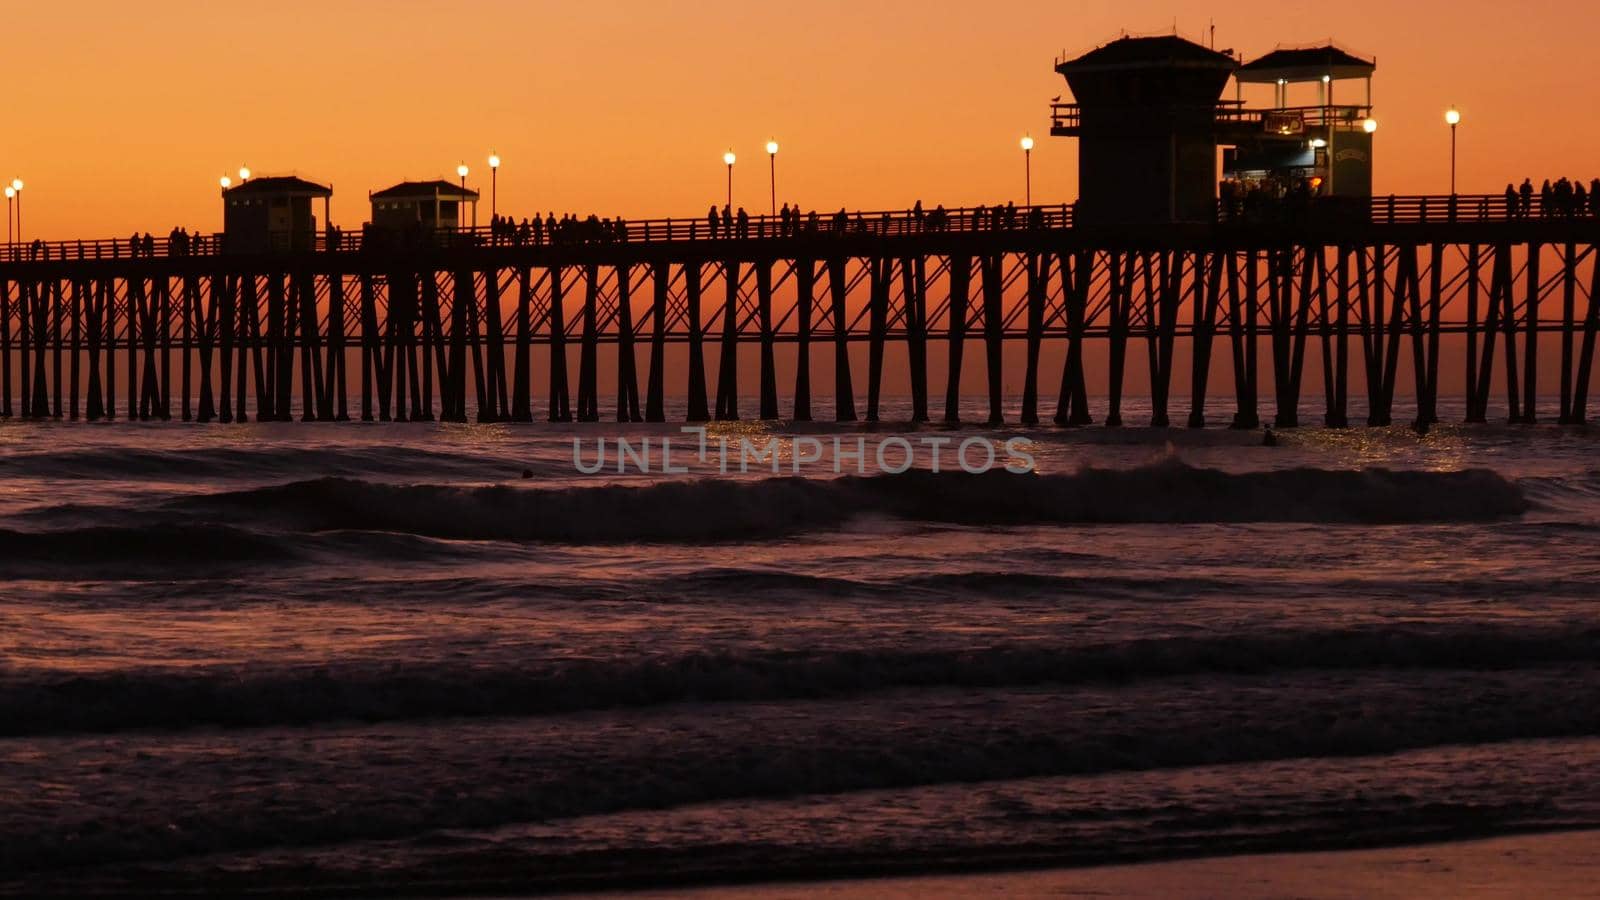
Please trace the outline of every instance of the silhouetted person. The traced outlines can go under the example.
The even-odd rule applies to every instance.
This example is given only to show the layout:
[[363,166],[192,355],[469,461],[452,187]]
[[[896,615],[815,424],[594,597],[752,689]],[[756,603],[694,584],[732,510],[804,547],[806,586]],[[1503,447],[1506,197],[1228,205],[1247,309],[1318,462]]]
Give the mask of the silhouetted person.
[[1519,190],[1521,202],[1521,209],[1520,213],[1521,217],[1526,218],[1531,215],[1532,205],[1534,190],[1530,178],[1525,178]]
[[1573,187],[1573,197],[1570,215],[1581,216],[1588,214],[1589,200],[1585,186],[1580,182],[1574,182]]
[[737,234],[740,239],[747,239],[749,236],[749,229],[750,219],[745,209],[742,206],[738,208],[736,215],[737,223]]
[[1570,217],[1571,213],[1573,196],[1572,185],[1569,179],[1562,177],[1555,183],[1553,190],[1556,212],[1562,217]]
[[925,222],[925,215],[922,202],[918,199],[915,203],[912,212],[917,232],[924,230]]
[[1540,212],[1542,218],[1547,218],[1551,216],[1554,206],[1554,189],[1549,179],[1545,179],[1540,190]]
[[712,240],[717,238],[720,220],[717,209],[714,204],[709,208],[707,219],[709,227],[709,235]]
[[970,230],[982,230],[986,217],[986,209],[984,205],[980,205],[972,212]]

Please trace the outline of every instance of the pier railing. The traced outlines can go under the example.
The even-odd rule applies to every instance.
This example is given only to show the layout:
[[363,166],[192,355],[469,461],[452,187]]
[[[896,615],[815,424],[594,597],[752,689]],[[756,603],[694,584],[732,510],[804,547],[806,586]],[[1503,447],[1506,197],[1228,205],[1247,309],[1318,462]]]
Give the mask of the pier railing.
[[[791,217],[760,215],[726,221],[719,216],[714,226],[709,215],[638,220],[600,219],[534,225],[515,218],[499,229],[489,226],[409,232],[370,228],[363,231],[318,233],[305,249],[315,252],[358,252],[364,249],[428,248],[441,249],[504,245],[551,245],[607,243],[658,243],[777,239],[799,237],[867,235],[900,236],[954,232],[1060,230],[1073,227],[1073,206],[1064,204],[1049,205],[941,208],[863,211],[808,212]],[[148,240],[115,239],[15,242],[0,249],[0,260],[12,262],[224,255],[234,251],[223,233],[210,233],[180,238],[153,236]],[[288,251],[287,244],[270,250]]]
[[[499,246],[629,243],[668,244],[683,242],[752,241],[859,235],[891,237],[949,233],[1071,229],[1075,226],[1074,204],[968,207],[796,214],[792,217],[760,215],[713,225],[708,215],[637,220],[577,220],[551,228],[515,220],[499,229],[488,226],[411,233],[382,230],[320,232],[294,249],[322,253],[351,253],[369,249],[442,249]],[[1527,221],[1600,220],[1600,212],[1591,198],[1582,208],[1572,202],[1504,194],[1392,195],[1369,198],[1238,197],[1219,200],[1216,219],[1220,225],[1349,223],[1354,220],[1373,224],[1504,223]],[[215,233],[139,240],[121,239],[16,242],[0,247],[0,263],[225,255],[236,252],[260,252],[261,248],[231,248],[225,234]],[[281,252],[291,249],[286,245],[264,249]]]
[[[1343,104],[1274,108],[1248,108],[1235,101],[1221,101],[1212,108],[1206,106],[1190,107],[1185,111],[1203,119],[1209,108],[1218,130],[1234,135],[1251,132],[1290,137],[1312,136],[1331,127],[1337,130],[1357,130],[1371,113],[1371,107],[1363,104]],[[1082,127],[1082,108],[1078,103],[1057,102],[1050,104],[1052,134],[1073,135]]]

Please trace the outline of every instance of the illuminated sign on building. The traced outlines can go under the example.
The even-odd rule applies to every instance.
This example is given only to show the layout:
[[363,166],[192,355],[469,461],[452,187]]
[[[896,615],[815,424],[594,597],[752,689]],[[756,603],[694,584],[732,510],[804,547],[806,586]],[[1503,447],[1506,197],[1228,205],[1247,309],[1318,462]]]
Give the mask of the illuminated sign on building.
[[1271,111],[1263,114],[1264,130],[1269,133],[1283,135],[1300,135],[1305,133],[1306,127],[1303,114],[1299,112],[1283,111]]

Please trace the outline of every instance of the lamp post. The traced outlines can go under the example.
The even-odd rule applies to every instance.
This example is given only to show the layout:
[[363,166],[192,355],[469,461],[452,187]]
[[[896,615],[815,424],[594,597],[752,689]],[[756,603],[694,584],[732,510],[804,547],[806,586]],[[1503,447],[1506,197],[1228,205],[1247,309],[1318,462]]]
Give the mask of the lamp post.
[[239,178],[241,183],[247,181],[251,176],[251,170],[246,166],[242,166],[238,171]]
[[[465,184],[469,169],[463,161],[456,169],[462,191],[462,198],[465,199],[465,193],[466,189]],[[476,207],[474,201],[473,208],[472,226],[475,230],[476,224]],[[460,228],[459,213],[458,211],[458,222],[457,227]]]
[[1450,193],[1453,198],[1457,192],[1457,128],[1461,120],[1461,114],[1455,107],[1451,107],[1445,114],[1445,120],[1451,131],[1451,158]]
[[16,196],[15,190],[7,184],[4,191],[7,201],[7,210],[8,214],[7,225],[8,247],[14,246],[14,235],[12,229],[12,219],[13,201]]
[[1031,152],[1034,146],[1034,140],[1029,134],[1021,138],[1020,145],[1025,155],[1025,206],[1031,207]]
[[497,217],[497,174],[501,161],[498,155],[492,151],[488,159],[488,164],[491,170],[491,211],[492,217]]
[[727,168],[727,207],[731,210],[732,194],[733,167],[736,160],[736,156],[731,148],[722,156]]
[[23,233],[21,226],[21,194],[25,183],[20,178],[16,178],[11,182],[10,187],[15,195],[16,219],[16,242],[20,243],[24,240]]
[[771,197],[771,211],[773,216],[777,215],[776,195],[775,159],[779,149],[778,143],[774,140],[769,140],[766,145],[766,150],[769,155],[770,187]]
[[499,154],[490,150],[490,216],[499,216]]

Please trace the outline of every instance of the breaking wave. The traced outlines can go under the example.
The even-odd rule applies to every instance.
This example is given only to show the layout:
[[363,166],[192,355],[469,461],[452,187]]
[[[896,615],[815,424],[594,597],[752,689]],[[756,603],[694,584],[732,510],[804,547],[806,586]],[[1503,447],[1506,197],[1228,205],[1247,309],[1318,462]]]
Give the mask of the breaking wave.
[[1239,635],[1157,638],[1077,645],[803,651],[726,650],[640,658],[560,659],[471,664],[350,662],[327,666],[132,670],[110,673],[6,672],[0,667],[0,735],[114,731],[139,728],[254,727],[351,720],[389,721],[454,717],[517,717],[690,702],[794,701],[911,688],[992,688],[1099,683],[1126,683],[1172,677],[1269,674],[1300,670],[1485,670],[1600,663],[1600,629],[1504,628],[1475,625],[1440,628],[1295,630]]
[[1434,471],[1289,469],[1235,474],[1168,461],[1132,469],[1084,469],[1071,474],[1033,475],[911,472],[902,475],[830,479],[777,478],[760,481],[716,479],[572,488],[525,488],[518,486],[395,485],[345,478],[325,478],[168,501],[167,511],[231,523],[259,521],[270,526],[307,531],[350,530],[398,532],[445,539],[605,543],[760,539],[835,528],[866,515],[951,525],[1287,522],[1373,524],[1489,521],[1525,513],[1530,504],[1517,484],[1490,470]]

